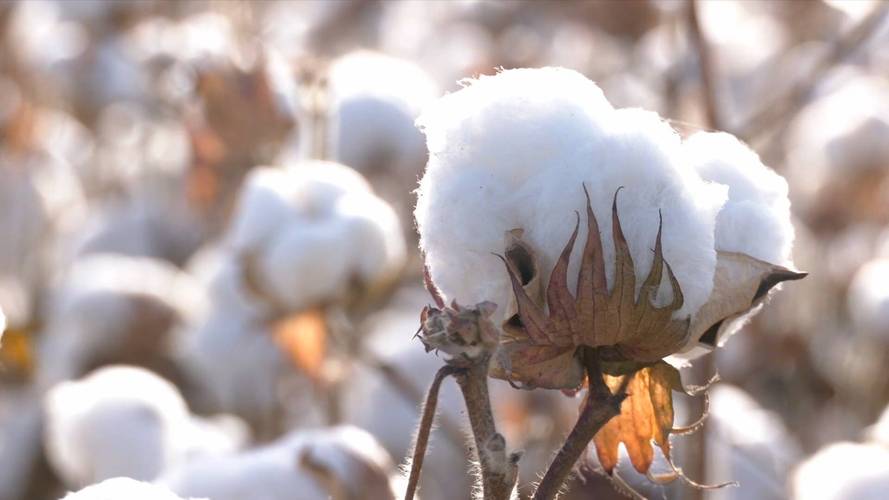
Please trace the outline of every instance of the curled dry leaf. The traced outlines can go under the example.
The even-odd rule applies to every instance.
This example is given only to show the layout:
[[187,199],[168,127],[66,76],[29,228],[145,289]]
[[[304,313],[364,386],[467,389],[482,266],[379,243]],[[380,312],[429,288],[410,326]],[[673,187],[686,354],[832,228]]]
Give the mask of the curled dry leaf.
[[320,309],[313,309],[308,311],[292,315],[276,322],[273,327],[273,333],[274,339],[279,348],[286,354],[294,366],[304,373],[314,381],[324,381],[324,365],[326,357],[328,328],[324,311]]
[[427,351],[437,350],[450,355],[449,364],[460,365],[462,361],[476,360],[495,351],[498,344],[499,334],[495,325],[491,322],[490,317],[496,309],[496,305],[490,302],[483,302],[474,306],[464,307],[453,301],[451,305],[442,308],[429,306],[425,307],[421,313],[420,339],[423,343]]

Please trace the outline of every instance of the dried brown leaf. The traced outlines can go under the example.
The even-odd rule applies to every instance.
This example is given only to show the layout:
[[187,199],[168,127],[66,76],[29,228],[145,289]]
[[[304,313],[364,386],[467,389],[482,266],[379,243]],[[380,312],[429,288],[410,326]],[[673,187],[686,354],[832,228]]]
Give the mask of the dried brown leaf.
[[273,335],[276,343],[286,354],[295,367],[312,379],[318,381],[322,381],[327,348],[327,324],[324,312],[318,308],[306,312],[295,314],[278,321],[273,327]]

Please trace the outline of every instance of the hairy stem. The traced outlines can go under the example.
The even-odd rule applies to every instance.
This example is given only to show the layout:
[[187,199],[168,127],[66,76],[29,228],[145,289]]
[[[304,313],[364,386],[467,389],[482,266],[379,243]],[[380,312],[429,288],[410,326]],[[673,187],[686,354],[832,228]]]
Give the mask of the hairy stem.
[[620,406],[626,396],[625,391],[627,383],[632,375],[625,376],[620,388],[615,395],[605,385],[595,349],[583,347],[582,354],[589,381],[589,389],[577,422],[563,445],[550,465],[533,496],[533,500],[551,500],[556,498],[578,460],[597,432],[612,418],[620,414]]
[[497,432],[490,403],[487,381],[488,364],[489,356],[483,356],[464,371],[455,375],[463,395],[472,429],[481,476],[483,500],[508,500],[515,487],[517,476],[517,464],[521,454],[514,453],[507,456],[505,438]]
[[408,484],[405,494],[405,500],[412,500],[418,487],[420,475],[435,415],[439,392],[442,383],[446,377],[458,371],[458,369],[445,364],[437,373],[427,393],[415,441]]

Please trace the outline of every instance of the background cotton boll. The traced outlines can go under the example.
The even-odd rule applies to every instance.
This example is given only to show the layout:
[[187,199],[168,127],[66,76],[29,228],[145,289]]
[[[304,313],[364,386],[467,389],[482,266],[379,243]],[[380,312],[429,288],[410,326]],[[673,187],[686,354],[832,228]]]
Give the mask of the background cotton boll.
[[823,448],[799,466],[792,477],[793,498],[800,500],[877,500],[884,498],[889,484],[889,448],[872,444],[860,444],[848,442],[840,442]]
[[885,446],[889,447],[889,406],[882,413],[879,419],[871,426],[866,431],[866,436],[870,442],[876,443]]
[[[596,85],[574,71],[557,68],[511,70],[470,82],[466,88],[438,100],[418,121],[427,135],[431,157],[418,194],[416,217],[431,275],[446,296],[468,304],[488,299],[505,306],[510,294],[506,273],[491,253],[504,251],[506,231],[522,227],[525,239],[538,254],[542,271],[549,272],[574,227],[576,212],[584,213],[583,185],[587,186],[603,238],[606,263],[614,261],[610,214],[613,197],[619,187],[618,210],[641,285],[654,257],[650,250],[656,238],[659,210],[663,217],[664,257],[671,265],[682,288],[686,303],[676,317],[688,315],[702,305],[711,291],[715,260],[713,232],[716,213],[723,203],[725,188],[704,183],[683,163],[679,136],[655,114],[631,109],[613,110]],[[574,258],[569,269],[569,287],[575,283],[580,259]],[[606,264],[608,279],[613,282],[613,265]],[[582,222],[578,240],[585,241],[585,226]]]
[[39,363],[42,383],[48,384],[82,374],[94,367],[115,362],[125,362],[151,366],[171,376],[178,372],[170,358],[172,351],[171,341],[174,327],[198,316],[205,306],[198,286],[191,278],[169,264],[159,260],[107,254],[97,254],[77,261],[60,285],[50,304],[45,335],[41,338]]
[[65,496],[62,500],[116,500],[125,498],[132,500],[188,500],[179,497],[164,487],[121,477],[106,480]]
[[174,386],[151,372],[133,367],[113,366],[98,370],[81,380],[58,384],[47,393],[44,401],[46,450],[51,464],[69,486],[86,484],[118,476],[150,481],[167,468],[200,456],[234,452],[244,444],[248,436],[243,424],[230,417],[220,417],[215,420],[190,417],[185,401]]
[[392,461],[372,436],[359,429],[351,427],[295,431],[278,439],[274,443],[239,454],[202,459],[170,472],[158,481],[181,495],[207,497],[216,500],[239,500],[247,498],[261,498],[269,500],[290,500],[297,491],[300,498],[308,500],[325,499],[332,493],[322,478],[331,479],[333,488],[340,488],[349,495],[374,500],[390,500],[394,495],[389,483],[389,474],[393,471]]
[[717,216],[716,237],[716,249],[723,251],[740,252],[770,263],[784,265],[789,263],[794,233],[790,217],[790,205],[787,182],[779,175],[764,165],[756,154],[732,135],[721,133],[702,133],[695,133],[683,143],[688,159],[704,180],[714,182],[728,186],[728,200]]
[[848,292],[848,309],[858,333],[887,342],[889,345],[889,259],[881,258],[866,263],[855,274]]
[[327,162],[305,162],[279,170],[268,168],[258,170],[249,177],[229,234],[229,241],[234,253],[247,260],[247,268],[260,295],[267,295],[268,302],[296,311],[324,303],[341,299],[356,277],[364,286],[373,286],[396,275],[406,256],[400,224],[392,209],[373,194],[361,175],[345,166]]

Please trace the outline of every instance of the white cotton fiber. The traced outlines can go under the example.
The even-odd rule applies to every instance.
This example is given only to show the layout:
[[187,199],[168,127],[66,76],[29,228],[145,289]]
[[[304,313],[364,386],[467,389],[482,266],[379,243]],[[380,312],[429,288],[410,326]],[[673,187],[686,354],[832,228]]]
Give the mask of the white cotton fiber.
[[246,431],[236,423],[196,419],[191,416],[181,395],[171,383],[144,369],[124,366],[110,366],[96,371],[81,380],[59,383],[47,393],[44,402],[46,452],[51,465],[68,485],[82,485],[119,476],[151,481],[167,468],[197,456],[233,452],[241,446],[246,438]]
[[675,317],[688,317],[706,301],[712,289],[715,265],[714,232],[716,215],[726,199],[726,187],[704,182],[684,160],[679,135],[654,113],[636,109],[613,109],[596,85],[577,72],[560,68],[510,70],[466,82],[466,87],[436,101],[417,121],[426,134],[430,159],[419,189],[415,215],[432,278],[447,297],[467,304],[489,299],[499,304],[501,313],[511,294],[504,266],[491,254],[504,252],[506,231],[524,228],[524,238],[540,256],[540,267],[546,277],[574,228],[576,211],[581,214],[581,228],[569,272],[569,287],[575,286],[580,254],[586,236],[584,183],[588,189],[603,238],[608,284],[613,285],[613,244],[611,236],[611,203],[619,187],[618,210],[636,267],[637,290],[650,269],[660,210],[663,216],[663,251],[681,286],[686,301]]
[[889,489],[889,448],[873,444],[860,444],[848,442],[840,442],[828,446],[820,450],[798,467],[792,478],[793,498],[799,500],[884,500]]
[[855,274],[850,286],[847,297],[848,310],[857,332],[866,336],[889,341],[889,258],[879,258],[866,263]]
[[184,500],[164,487],[121,477],[106,480],[102,482],[85,488],[77,492],[66,495],[62,500],[180,500]]
[[[370,434],[354,427],[336,427],[332,428],[295,431],[266,446],[238,454],[201,459],[170,472],[158,481],[180,495],[206,497],[216,500],[241,500],[245,499],[290,500],[296,495],[303,500],[328,499],[330,494],[305,465],[308,460],[313,466],[321,467],[337,485],[343,487],[349,497],[374,499],[393,498],[388,476],[393,467],[390,458]],[[388,492],[388,498],[375,495],[375,486]]]
[[251,260],[251,271],[263,294],[268,294],[271,300],[292,310],[299,310],[341,297],[354,278],[369,286],[390,278],[401,266],[405,257],[405,249],[399,221],[391,208],[374,194],[361,175],[345,166],[328,162],[303,162],[284,168],[261,168],[254,170],[248,178],[228,238],[228,244],[234,254]]
[[788,265],[790,261],[794,230],[791,222],[787,183],[785,179],[763,164],[756,153],[732,135],[725,133],[711,133],[701,132],[693,135],[683,143],[687,159],[704,180],[728,186],[728,200],[717,216],[716,233],[716,248],[720,251],[740,252],[773,264]]
[[336,160],[365,173],[378,169],[413,176],[422,168],[426,155],[422,134],[412,124],[424,106],[438,95],[437,86],[420,67],[408,61],[369,51],[357,51],[341,57],[333,62],[329,74],[328,88],[332,113],[330,135]]

